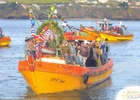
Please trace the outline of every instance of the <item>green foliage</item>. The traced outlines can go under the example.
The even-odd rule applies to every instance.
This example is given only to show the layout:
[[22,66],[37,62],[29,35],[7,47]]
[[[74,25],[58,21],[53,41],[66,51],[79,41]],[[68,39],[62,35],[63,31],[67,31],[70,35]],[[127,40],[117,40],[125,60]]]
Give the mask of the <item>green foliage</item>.
[[[52,41],[51,42],[50,46],[53,48],[57,48],[59,47],[59,46],[62,42],[64,38],[63,34],[64,34],[63,30],[59,27],[58,22],[54,20],[48,20],[44,22],[43,22],[41,26],[38,28],[37,33],[38,34],[40,34],[46,26],[51,30],[54,31],[56,31],[57,37],[56,41]],[[52,45],[56,42],[55,47]]]
[[121,2],[123,3],[119,3],[119,5],[121,9],[128,10],[129,6],[127,2]]
[[0,6],[0,10],[1,9],[3,10],[7,8],[8,4],[1,4]]
[[37,4],[41,4],[54,3],[64,2],[68,3],[72,1],[70,0],[8,0],[8,2],[15,2],[27,4],[32,4],[36,3]]
[[129,16],[133,16],[131,15],[132,13],[132,9],[130,8],[129,7],[128,12]]
[[13,10],[17,10],[18,9],[18,5],[14,2],[10,4],[9,3],[9,7],[13,9]]

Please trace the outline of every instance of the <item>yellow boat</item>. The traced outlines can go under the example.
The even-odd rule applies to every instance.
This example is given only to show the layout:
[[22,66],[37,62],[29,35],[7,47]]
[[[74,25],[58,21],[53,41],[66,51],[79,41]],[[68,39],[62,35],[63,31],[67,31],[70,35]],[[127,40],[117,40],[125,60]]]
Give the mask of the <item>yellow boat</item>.
[[123,35],[110,33],[102,32],[100,31],[99,33],[101,38],[104,39],[106,39],[107,38],[109,42],[117,42],[124,41],[128,41],[132,40],[134,35],[133,34]]
[[[92,31],[87,29],[83,29],[85,30],[83,31],[87,33],[91,35],[88,35],[92,37],[90,40],[92,39],[93,40],[97,38],[98,37],[103,39],[104,40],[107,38],[109,42],[116,42],[125,41],[129,41],[133,39],[134,35],[132,34],[123,34],[117,33],[115,34],[110,31],[105,31],[107,32],[101,31]],[[96,35],[97,34],[99,35]],[[93,38],[94,37],[96,38]]]
[[9,37],[4,36],[0,38],[0,47],[5,46],[9,46],[11,42],[11,38]]
[[113,23],[111,23],[107,21],[102,21],[104,22],[98,22],[96,26],[97,26],[97,29],[95,29],[88,27],[89,28],[85,27],[82,29],[82,30],[92,36],[98,37],[97,36],[100,38],[105,39],[107,38],[109,42],[116,42],[125,41],[129,41],[133,39],[134,35],[128,31],[127,27],[123,25],[117,26],[113,26]]
[[34,61],[33,58],[34,57],[28,56],[28,60],[20,60],[18,64],[18,69],[25,79],[30,88],[37,94],[49,93],[53,93],[67,91],[71,91],[84,89],[90,87],[94,85],[102,82],[106,80],[111,75],[112,71],[113,64],[113,60],[111,59],[105,64],[103,66],[97,67],[85,67],[73,65],[65,64],[65,60],[58,57],[59,58],[51,57],[43,57],[39,60]]
[[117,42],[124,41],[128,41],[132,40],[134,35],[128,31],[127,27],[126,26],[121,24],[118,26],[113,26],[113,23],[111,23],[107,20],[102,21],[104,22],[100,22],[96,23],[99,24],[97,26],[101,28],[98,32],[99,36],[104,39],[106,39],[107,38],[109,42]]
[[[54,31],[57,36],[56,43],[55,45],[57,47],[52,49],[55,49],[55,51],[52,51],[48,46],[43,50],[42,51],[46,53],[42,53],[40,49],[42,48],[40,47],[38,47],[36,54],[40,55],[35,61],[33,57],[34,56],[28,55],[27,59],[23,60],[20,60],[18,63],[18,70],[22,75],[26,81],[29,87],[37,94],[52,93],[68,91],[71,91],[84,89],[90,87],[94,85],[102,82],[106,80],[111,74],[112,73],[113,61],[112,59],[109,59],[107,63],[106,62],[103,66],[95,67],[85,67],[76,65],[66,64],[64,59],[58,56],[59,52],[59,44],[63,42],[64,36],[62,29],[59,27],[57,22],[53,20],[48,20],[42,23],[42,24],[38,29],[37,33],[42,35],[41,36],[47,32],[52,32],[51,35]],[[76,36],[74,36],[74,40],[88,40],[87,38],[83,38],[79,37],[79,39],[76,39]],[[50,42],[50,47],[52,46],[53,48],[53,40],[52,42],[51,40],[52,44]],[[71,33],[67,33],[69,34],[65,34],[65,36],[71,35]],[[47,54],[50,53],[51,55]],[[55,31],[53,30],[56,29]]]

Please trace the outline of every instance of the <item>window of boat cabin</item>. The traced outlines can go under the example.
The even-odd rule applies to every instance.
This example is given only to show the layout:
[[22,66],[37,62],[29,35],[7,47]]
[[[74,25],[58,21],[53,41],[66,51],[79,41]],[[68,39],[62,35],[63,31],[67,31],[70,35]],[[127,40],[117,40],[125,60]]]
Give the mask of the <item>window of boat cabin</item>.
[[112,29],[113,28],[112,23],[99,23],[99,27],[101,27],[102,31],[104,29],[104,25],[107,26],[108,29]]

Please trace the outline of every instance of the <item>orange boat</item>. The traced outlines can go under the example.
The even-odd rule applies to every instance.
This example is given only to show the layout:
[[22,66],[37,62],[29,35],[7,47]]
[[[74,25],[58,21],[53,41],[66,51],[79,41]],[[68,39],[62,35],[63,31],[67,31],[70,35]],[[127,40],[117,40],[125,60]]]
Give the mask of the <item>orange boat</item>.
[[28,56],[28,60],[20,60],[18,64],[18,69],[25,79],[27,83],[36,94],[49,93],[53,93],[57,92],[68,91],[79,90],[87,88],[104,81],[111,75],[112,71],[113,64],[113,60],[111,59],[105,64],[103,66],[97,67],[85,67],[73,65],[65,64],[65,60],[60,58],[61,57],[42,57],[41,59],[34,61],[33,58],[34,57]]
[[84,41],[84,40],[91,41],[95,40],[98,36],[99,38],[99,34],[98,33],[91,30],[85,28],[81,28],[80,30],[81,31],[74,34],[72,33],[74,32],[65,32],[64,36],[69,40],[73,40]]
[[[112,59],[109,59],[107,63],[102,66],[96,67],[86,67],[75,65],[67,64],[66,65],[65,60],[58,56],[59,54],[59,48],[61,44],[64,39],[63,32],[61,28],[59,27],[57,22],[53,20],[49,20],[42,23],[42,24],[38,29],[37,34],[42,34],[41,36],[49,31],[50,32],[53,34],[53,31],[57,37],[56,42],[54,50],[50,49],[51,45],[51,43],[52,41],[52,44],[54,44],[52,40],[51,42],[50,42],[50,47],[46,47],[42,49],[43,50],[37,54],[41,54],[40,55],[35,61],[33,57],[34,56],[28,55],[27,59],[23,60],[20,60],[18,63],[18,69],[26,81],[29,87],[37,94],[49,93],[53,93],[67,91],[79,90],[87,88],[99,83],[100,83],[106,80],[111,74],[112,73],[113,61]],[[68,33],[64,35],[66,36],[73,35],[70,33]],[[82,40],[88,40],[89,38],[84,37]],[[89,35],[92,37],[90,40],[93,40],[94,36]],[[75,38],[76,38],[76,36],[72,36]],[[41,50],[36,50],[39,51]],[[42,53],[43,51],[43,55]]]
[[0,38],[0,47],[3,46],[9,46],[11,42],[11,38],[6,36],[2,36],[4,37]]

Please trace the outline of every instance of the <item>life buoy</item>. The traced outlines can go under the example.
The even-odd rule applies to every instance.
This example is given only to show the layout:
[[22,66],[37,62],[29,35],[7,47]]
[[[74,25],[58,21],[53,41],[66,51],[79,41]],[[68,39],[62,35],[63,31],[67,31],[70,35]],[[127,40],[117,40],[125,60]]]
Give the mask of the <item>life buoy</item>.
[[90,75],[86,74],[84,76],[84,80],[83,81],[85,85],[88,81],[89,77],[89,76]]

